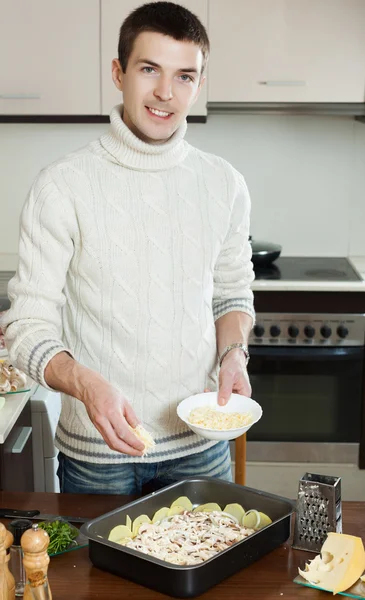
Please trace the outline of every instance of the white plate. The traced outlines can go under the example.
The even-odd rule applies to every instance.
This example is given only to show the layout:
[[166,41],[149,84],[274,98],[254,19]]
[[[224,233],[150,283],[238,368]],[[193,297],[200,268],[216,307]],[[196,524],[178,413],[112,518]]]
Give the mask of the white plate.
[[[217,404],[217,392],[208,392],[194,395],[187,398],[180,402],[177,408],[177,414],[189,427],[193,431],[202,437],[214,440],[229,440],[237,438],[249,430],[254,424],[258,422],[262,415],[262,410],[260,405],[252,399],[238,394],[232,394],[229,401],[224,407]],[[226,430],[215,430],[191,424],[188,419],[190,413],[193,409],[202,406],[206,406],[217,409],[219,411],[226,413],[232,412],[249,413],[252,418],[252,422],[245,426],[239,428]]]

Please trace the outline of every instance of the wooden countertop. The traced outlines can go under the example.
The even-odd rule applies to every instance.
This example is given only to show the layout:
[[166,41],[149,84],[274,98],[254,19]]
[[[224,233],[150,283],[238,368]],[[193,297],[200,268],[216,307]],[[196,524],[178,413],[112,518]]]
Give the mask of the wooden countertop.
[[[252,565],[212,588],[203,595],[207,600],[235,600],[241,597],[250,600],[296,600],[300,599],[323,600],[332,596],[328,593],[322,592],[294,584],[293,580],[297,574],[298,565],[303,567],[305,561],[315,556],[310,553],[291,549],[290,544],[284,544]],[[83,548],[50,559],[49,579],[54,600],[68,600],[72,599],[83,600],[120,600],[120,598],[138,600],[157,600],[169,597],[93,567],[88,557],[88,548]],[[132,500],[132,497],[124,496],[79,495],[42,493],[20,493],[0,492],[0,507],[23,509],[37,509],[43,512],[93,518],[116,508]],[[365,502],[344,502],[342,508],[344,533],[358,535],[365,539]],[[6,525],[9,521],[2,518],[2,522]]]

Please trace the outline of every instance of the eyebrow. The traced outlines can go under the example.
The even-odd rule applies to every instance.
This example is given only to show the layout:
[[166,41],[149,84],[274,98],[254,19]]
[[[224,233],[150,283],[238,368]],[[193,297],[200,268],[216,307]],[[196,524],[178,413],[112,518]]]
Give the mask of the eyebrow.
[[[147,64],[154,67],[159,68],[162,66],[148,59],[140,58],[142,59],[137,60],[136,64]],[[197,68],[193,67],[189,67],[191,68],[181,68],[177,70],[180,72],[189,73],[193,73],[198,74]]]

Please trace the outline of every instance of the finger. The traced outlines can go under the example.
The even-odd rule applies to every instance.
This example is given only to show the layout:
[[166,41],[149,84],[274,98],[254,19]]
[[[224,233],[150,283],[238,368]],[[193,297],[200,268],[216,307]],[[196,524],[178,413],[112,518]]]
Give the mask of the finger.
[[233,378],[229,373],[221,375],[220,376],[218,398],[218,404],[223,406],[227,403],[232,393],[233,385]]
[[134,410],[131,405],[132,404],[126,403],[125,406],[125,411],[124,415],[127,422],[133,429],[136,428],[139,423],[139,420],[136,415]]
[[234,387],[233,392],[247,397],[251,397],[251,386],[245,382],[241,382],[235,386]]
[[131,447],[138,451],[144,451],[144,445],[142,441],[133,433],[129,427],[127,422],[123,417],[121,421],[120,419],[117,423],[111,422],[111,427],[112,425],[114,431],[118,438]]
[[96,427],[101,434],[103,438],[107,444],[111,449],[121,453],[133,456],[141,456],[142,452],[131,446],[123,440],[118,437],[111,424],[105,419],[102,423],[98,424],[94,423]]
[[251,397],[252,391],[251,385],[247,373],[244,372],[242,376],[234,386],[234,392],[247,397]]
[[205,393],[212,391],[208,388],[205,388],[204,390],[204,394]]

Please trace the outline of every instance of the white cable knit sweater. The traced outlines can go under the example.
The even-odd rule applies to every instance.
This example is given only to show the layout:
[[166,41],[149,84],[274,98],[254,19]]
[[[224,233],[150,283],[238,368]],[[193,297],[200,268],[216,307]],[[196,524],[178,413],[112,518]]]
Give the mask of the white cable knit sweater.
[[120,105],[112,110],[110,131],[94,142],[44,169],[36,179],[22,212],[18,270],[8,287],[12,304],[2,321],[11,360],[45,387],[44,369],[54,355],[66,349],[81,363],[98,372],[122,391],[133,406],[137,415],[156,440],[156,448],[145,458],[132,457],[111,451],[90,421],[83,403],[64,394],[56,439],[57,447],[70,457],[95,463],[156,462],[199,452],[215,444],[194,434],[176,415],[176,406],[183,398],[215,386],[217,363],[214,319],[236,309],[254,315],[250,285],[253,279],[250,245],[248,241],[250,201],[243,177],[221,158],[199,151],[184,141],[186,123],[163,145],[150,145],[138,139],[122,122]]

